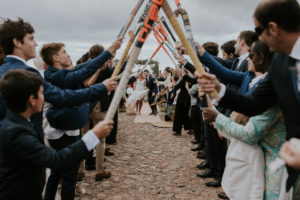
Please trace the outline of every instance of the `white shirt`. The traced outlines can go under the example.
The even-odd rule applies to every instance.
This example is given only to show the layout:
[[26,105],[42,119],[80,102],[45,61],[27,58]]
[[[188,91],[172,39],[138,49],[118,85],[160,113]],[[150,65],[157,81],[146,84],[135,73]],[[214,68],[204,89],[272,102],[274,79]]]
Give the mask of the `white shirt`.
[[44,131],[46,135],[49,140],[55,140],[60,138],[65,134],[69,136],[78,136],[80,135],[80,131],[78,130],[63,130],[54,128],[49,125],[51,124],[48,124],[45,129]]
[[9,57],[14,58],[24,63],[24,64],[28,66],[27,61],[26,61],[22,58],[18,56],[12,55],[8,55],[5,57]]
[[297,72],[298,82],[297,80],[298,84],[298,90],[300,93],[300,38],[299,36],[294,46],[290,55],[290,56],[296,60],[297,60],[296,63]]
[[239,60],[238,64],[236,69],[238,69],[244,60],[248,58],[249,54],[250,53],[246,53],[244,54],[238,58]]

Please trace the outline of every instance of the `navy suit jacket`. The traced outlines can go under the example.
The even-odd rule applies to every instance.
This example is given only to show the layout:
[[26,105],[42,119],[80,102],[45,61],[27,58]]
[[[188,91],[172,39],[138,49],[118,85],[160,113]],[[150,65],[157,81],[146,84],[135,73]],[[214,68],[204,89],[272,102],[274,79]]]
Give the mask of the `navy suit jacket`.
[[[46,80],[59,87],[62,89],[83,89],[83,81],[92,76],[112,55],[107,51],[105,51],[95,58],[75,67],[76,68],[70,69],[58,69],[48,65],[48,67],[44,74]],[[46,116],[51,126],[58,129],[67,130],[76,130],[82,128],[86,123],[88,119],[90,103],[88,102],[76,106],[68,107],[63,107],[63,108],[52,106],[47,110]],[[105,88],[101,96],[107,96],[107,92]]]
[[107,51],[104,51],[104,52],[95,58],[79,65],[77,66],[72,69],[61,69],[59,70],[51,66],[48,66],[48,69],[44,72],[45,78],[46,80],[50,82],[54,85],[58,86],[63,89],[78,89],[80,84],[85,80],[93,75],[107,60],[111,58],[111,54]]
[[68,169],[76,163],[87,157],[89,153],[85,145],[82,140],[80,140],[73,144],[65,148],[60,151],[56,151],[50,147],[46,147],[43,143],[43,139],[28,120],[16,113],[8,111],[6,120],[1,128],[0,135],[0,200],[7,200],[26,199],[35,200],[42,200],[41,196],[43,188],[41,172],[47,167],[57,171]]
[[[103,84],[97,84],[85,89],[76,90],[66,89],[68,90],[63,90],[58,87],[54,86],[45,80],[44,81],[44,96],[46,101],[57,107],[74,106],[82,104],[90,101],[96,99],[99,95],[103,94],[103,91],[107,91]],[[11,57],[5,57],[3,65],[0,66],[0,78],[7,72],[11,69],[22,69],[30,71],[35,73],[42,78],[38,71],[35,69],[26,65],[26,64],[19,60]],[[42,116],[42,112],[37,114],[36,114],[31,117],[31,121],[38,132],[43,136],[42,120],[43,120]],[[3,120],[6,114],[7,106],[1,94],[0,96],[0,120]]]
[[153,93],[157,94],[156,93],[158,92],[157,83],[156,85],[156,81],[150,74],[149,76],[146,80],[146,87],[149,88],[149,93],[147,94],[151,95]]

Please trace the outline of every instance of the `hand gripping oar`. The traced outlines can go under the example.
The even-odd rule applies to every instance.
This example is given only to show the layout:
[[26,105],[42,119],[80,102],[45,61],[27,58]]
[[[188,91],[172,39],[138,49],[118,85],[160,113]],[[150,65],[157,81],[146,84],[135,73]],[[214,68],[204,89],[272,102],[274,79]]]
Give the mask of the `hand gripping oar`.
[[118,36],[118,38],[120,37],[124,37],[126,33],[134,19],[137,13],[144,1],[145,0],[139,0],[136,5],[132,11],[130,16],[128,20],[127,21],[127,22],[122,28]]
[[[185,35],[179,24],[179,23],[176,17],[173,13],[167,1],[164,1],[163,5],[162,7],[172,26],[175,31],[180,39],[181,42],[185,48],[192,61],[194,65],[196,70],[201,74],[205,72],[205,71],[196,54],[192,48],[191,44],[189,42],[185,36]],[[219,95],[218,94],[214,89],[214,91],[210,93],[211,98],[215,98]]]
[[159,9],[162,5],[164,1],[162,0],[153,0],[147,16],[146,15],[145,21],[141,30],[139,34],[139,36],[136,42],[135,41],[135,46],[132,50],[131,55],[127,64],[124,71],[116,91],[109,108],[105,117],[106,122],[107,121],[112,119],[118,107],[120,101],[126,88],[129,78],[130,75],[135,62],[138,57],[143,45],[147,38],[150,32],[150,30],[154,22],[157,18],[159,10]]

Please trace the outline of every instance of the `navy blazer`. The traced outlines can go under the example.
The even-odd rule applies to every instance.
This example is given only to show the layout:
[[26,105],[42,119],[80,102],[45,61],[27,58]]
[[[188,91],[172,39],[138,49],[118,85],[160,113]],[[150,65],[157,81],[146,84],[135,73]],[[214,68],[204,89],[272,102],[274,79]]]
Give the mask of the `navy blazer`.
[[146,78],[146,87],[149,88],[149,92],[148,94],[152,95],[152,93],[156,93],[155,94],[158,92],[157,83],[156,85],[156,81],[150,74],[148,78]]
[[[99,55],[95,58],[75,67],[72,69],[58,69],[49,65],[47,69],[44,74],[46,80],[59,87],[62,89],[79,89],[83,88],[83,81],[92,76],[112,55],[107,51],[105,51]],[[90,104],[91,103],[87,102],[82,104],[70,107],[66,107],[60,108],[52,105],[47,111],[46,116],[48,120],[50,125],[55,128],[63,130],[76,130],[82,128],[87,122],[90,109]],[[101,96],[107,96],[106,89]]]
[[40,134],[36,132],[34,128],[29,121],[20,115],[11,111],[7,111],[7,117],[1,128],[0,135],[0,200],[7,200],[26,199],[35,200],[42,200],[41,196],[43,189],[41,172],[47,167],[57,171],[61,171],[69,168],[76,163],[87,157],[89,153],[85,145],[82,140],[80,140],[60,151],[56,151],[50,147],[46,147],[43,143],[43,139]]
[[58,74],[57,71],[59,70],[51,66],[48,66],[48,69],[44,72],[45,78],[48,81],[57,86],[58,86],[63,89],[78,89],[78,84],[80,84],[87,79],[93,75],[105,62],[111,58],[111,55],[109,51],[104,51],[104,52],[95,58],[79,65],[75,67],[72,69],[60,69]]
[[[57,129],[66,130],[76,130],[82,128],[86,124],[88,120],[90,103],[87,102],[82,104],[70,107],[58,107],[51,105],[47,111],[46,116],[48,121],[51,126]],[[74,68],[70,70],[68,69],[58,69],[49,65],[47,69],[44,74],[45,75],[45,79],[54,85],[59,87],[62,89],[79,89],[83,88],[83,81],[90,77],[94,73],[96,72],[100,65],[91,65],[89,61],[81,65]],[[107,96],[107,94],[104,90],[102,96]]]
[[[82,104],[90,101],[95,99],[105,91],[107,92],[106,87],[102,84],[97,84],[85,89],[75,90],[63,90],[58,87],[54,86],[45,80],[43,78],[44,82],[44,96],[46,101],[57,107],[74,106]],[[7,72],[11,69],[22,69],[30,71],[35,73],[42,78],[39,72],[35,69],[26,65],[26,64],[19,60],[11,57],[6,57],[3,64],[0,68],[0,78]],[[42,120],[43,122],[42,112],[36,114],[31,117],[31,121],[34,125],[37,131],[43,136]],[[0,120],[3,120],[6,114],[6,110],[7,108],[4,100],[1,94],[0,96]],[[1,122],[0,126],[3,123]]]
[[240,88],[240,92],[241,94],[245,94],[248,90],[249,88],[249,84],[254,77],[256,77],[254,73],[249,71],[245,72],[243,72],[231,70],[217,62],[209,53],[205,52],[203,56],[199,56],[200,59],[203,64],[210,69],[210,72],[214,74],[220,79],[224,82],[228,84],[233,84],[239,87]]

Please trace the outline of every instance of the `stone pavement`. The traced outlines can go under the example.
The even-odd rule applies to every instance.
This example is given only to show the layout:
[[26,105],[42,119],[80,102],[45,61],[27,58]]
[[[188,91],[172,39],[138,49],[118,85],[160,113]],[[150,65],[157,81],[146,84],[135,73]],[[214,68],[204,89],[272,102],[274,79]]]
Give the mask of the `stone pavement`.
[[190,142],[194,137],[185,133],[180,137],[172,136],[172,128],[158,128],[153,126],[148,123],[133,123],[135,116],[124,113],[119,113],[118,145],[110,145],[111,150],[116,155],[112,157],[106,157],[106,169],[112,171],[112,177],[101,182],[94,182],[95,171],[86,172],[86,176],[80,184],[83,187],[87,190],[87,193],[75,199],[88,200],[104,199],[111,200],[154,200],[158,199],[165,200],[181,199],[192,200],[211,200],[218,199],[217,192],[221,189],[209,188],[205,187],[205,182],[211,179],[203,179],[196,177],[196,173],[200,171],[194,167],[202,161],[196,158],[194,153],[189,150],[194,146]]

